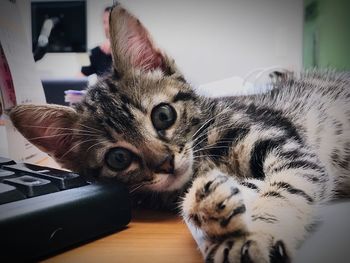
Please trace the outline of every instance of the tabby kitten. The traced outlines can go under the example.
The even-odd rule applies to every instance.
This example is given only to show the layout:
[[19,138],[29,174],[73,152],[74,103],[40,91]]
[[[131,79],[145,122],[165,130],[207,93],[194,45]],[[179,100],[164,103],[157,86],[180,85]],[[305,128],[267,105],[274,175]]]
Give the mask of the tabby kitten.
[[202,230],[206,237],[205,262],[290,262],[297,248],[304,239],[316,219],[316,213],[319,205],[330,200],[337,193],[349,193],[350,149],[350,80],[350,74],[322,73],[307,73],[297,78],[288,78],[277,83],[274,89],[265,94],[217,100],[202,97],[196,94],[176,67],[173,61],[155,46],[146,30],[139,21],[120,6],[115,6],[111,12],[110,22],[114,69],[111,75],[99,80],[97,84],[89,89],[84,100],[73,108],[51,105],[21,105],[14,108],[9,114],[16,128],[31,142],[52,156],[66,168],[82,173],[114,178],[129,185],[134,192],[158,193],[157,202],[165,206],[180,200],[183,217]]

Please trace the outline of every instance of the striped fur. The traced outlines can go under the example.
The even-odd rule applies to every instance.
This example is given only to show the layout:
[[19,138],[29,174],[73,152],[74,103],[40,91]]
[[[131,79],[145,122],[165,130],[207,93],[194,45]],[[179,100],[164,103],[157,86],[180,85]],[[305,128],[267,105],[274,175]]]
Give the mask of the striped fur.
[[[218,237],[239,231],[244,233],[238,240],[249,247],[245,255],[232,247],[228,253],[226,241],[222,243],[214,250],[218,253],[214,255],[212,249],[209,256],[212,260],[220,262],[229,255],[229,259],[250,258],[245,262],[280,262],[273,258],[282,255],[271,252],[277,242],[283,247],[283,263],[291,260],[296,249],[307,234],[307,228],[317,220],[315,211],[319,205],[328,201],[339,195],[349,194],[350,165],[344,161],[349,159],[350,125],[350,73],[310,72],[277,83],[274,89],[266,94],[244,97],[238,97],[215,102],[215,106],[208,113],[214,120],[199,137],[204,138],[197,153],[205,162],[213,163],[212,168],[203,174],[199,174],[188,191],[182,207],[184,216],[190,220],[195,216],[194,224],[198,225],[216,245]],[[204,201],[194,198],[205,186],[222,179],[223,173],[235,179],[217,186]],[[242,195],[230,195],[229,187],[239,187]],[[233,212],[240,208],[243,203],[247,209],[237,215]],[[223,201],[227,206],[220,212],[217,208]],[[233,220],[222,228],[221,220]],[[343,154],[335,159],[334,152]],[[210,219],[215,215],[216,222]]]
[[[205,98],[196,94],[176,67],[173,60],[157,49],[140,22],[119,5],[111,11],[111,29],[114,71],[89,89],[83,101],[76,105],[74,109],[52,105],[43,106],[27,105],[16,107],[9,113],[14,125],[33,143],[50,154],[65,167],[84,174],[112,178],[128,183],[136,204],[160,208],[176,206],[179,201],[184,218],[200,228],[207,236],[206,262],[291,262],[296,249],[307,235],[309,227],[315,223],[318,207],[338,195],[350,194],[350,73],[311,72],[279,80],[271,91],[260,95],[218,99]],[[169,127],[160,131],[152,121],[153,112],[160,104],[172,108],[175,118]],[[132,155],[132,162],[123,170],[113,169],[106,156],[115,149],[125,149]]]

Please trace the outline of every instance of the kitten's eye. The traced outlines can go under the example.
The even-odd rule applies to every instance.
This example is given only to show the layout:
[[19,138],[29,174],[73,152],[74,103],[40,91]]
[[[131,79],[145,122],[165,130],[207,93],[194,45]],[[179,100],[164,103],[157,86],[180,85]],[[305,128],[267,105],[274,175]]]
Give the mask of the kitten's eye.
[[128,150],[124,148],[118,147],[110,150],[106,155],[105,160],[109,167],[116,171],[120,171],[124,170],[129,167],[133,160],[133,154]]
[[167,129],[168,128],[174,124],[176,120],[176,112],[174,108],[168,104],[159,104],[152,110],[151,117],[153,125],[158,131]]

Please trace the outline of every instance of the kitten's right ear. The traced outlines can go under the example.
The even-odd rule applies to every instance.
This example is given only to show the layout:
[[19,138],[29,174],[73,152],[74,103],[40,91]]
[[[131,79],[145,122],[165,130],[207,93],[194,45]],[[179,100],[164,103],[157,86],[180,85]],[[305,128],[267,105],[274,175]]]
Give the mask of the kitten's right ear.
[[69,107],[54,105],[18,105],[13,108],[7,113],[9,116],[13,124],[22,135],[40,149],[53,157],[66,168],[70,168],[71,170],[74,161],[73,152],[71,150],[74,145],[73,130],[77,123],[78,115],[75,110]]
[[110,36],[114,70],[120,75],[132,72],[136,69],[145,72],[156,70],[161,70],[166,75],[173,75],[176,77],[182,77],[182,75],[175,65],[174,60],[165,55],[154,43],[149,33],[139,20],[118,4],[111,9],[110,16]]

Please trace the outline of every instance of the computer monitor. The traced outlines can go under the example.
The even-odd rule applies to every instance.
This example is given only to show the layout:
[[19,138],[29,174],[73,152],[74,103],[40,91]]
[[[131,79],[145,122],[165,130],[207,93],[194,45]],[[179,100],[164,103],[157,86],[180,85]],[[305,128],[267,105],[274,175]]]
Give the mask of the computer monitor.
[[38,40],[46,20],[53,19],[54,23],[52,30],[47,30],[49,39],[49,43],[46,52],[86,52],[87,48],[86,8],[86,1],[55,1],[37,2],[33,1],[31,4],[32,28],[32,36],[33,52],[37,46]]

